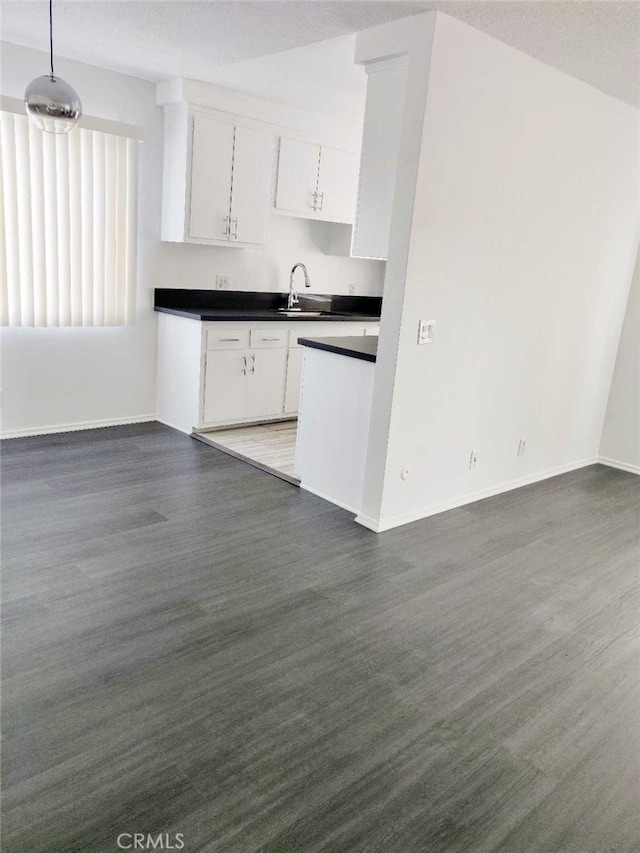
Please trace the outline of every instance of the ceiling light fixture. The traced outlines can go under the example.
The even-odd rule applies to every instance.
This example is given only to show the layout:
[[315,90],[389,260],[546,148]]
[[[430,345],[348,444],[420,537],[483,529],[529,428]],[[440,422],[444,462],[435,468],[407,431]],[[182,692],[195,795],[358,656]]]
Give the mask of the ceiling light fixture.
[[77,124],[82,114],[82,106],[79,96],[69,84],[54,74],[53,55],[53,27],[52,0],[49,0],[50,74],[41,76],[33,80],[28,86],[25,92],[25,110],[30,120],[42,131],[62,134],[70,132]]

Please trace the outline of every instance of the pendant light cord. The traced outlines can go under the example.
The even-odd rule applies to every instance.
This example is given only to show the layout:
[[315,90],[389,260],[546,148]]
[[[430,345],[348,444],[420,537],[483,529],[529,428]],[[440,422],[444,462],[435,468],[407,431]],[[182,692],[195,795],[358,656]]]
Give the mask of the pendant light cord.
[[53,50],[53,25],[52,4],[53,0],[49,0],[49,19],[50,41],[50,55],[51,77],[54,77]]

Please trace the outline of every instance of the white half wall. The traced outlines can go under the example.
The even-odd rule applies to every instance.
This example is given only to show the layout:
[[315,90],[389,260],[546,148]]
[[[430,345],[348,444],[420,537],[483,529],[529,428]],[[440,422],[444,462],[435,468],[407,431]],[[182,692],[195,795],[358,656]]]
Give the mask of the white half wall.
[[[388,262],[361,521],[377,531],[597,460],[601,431],[638,240],[638,111],[444,14],[416,16],[404,51],[409,53],[407,98],[413,98],[404,120]],[[356,57],[363,63],[402,52],[401,45],[385,45],[385,33],[401,36],[397,23],[360,34]],[[436,320],[434,344],[417,346],[418,323],[421,318]],[[431,59],[427,73],[413,59],[416,52]],[[525,456],[517,456],[519,440],[527,442]],[[475,469],[468,470],[472,450],[478,459]],[[405,466],[412,470],[406,482],[399,476]],[[416,32],[423,42],[415,48]]]
[[600,458],[604,463],[640,474],[640,253],[637,261],[623,325],[608,402],[600,447]]
[[[381,294],[383,264],[329,255],[333,226],[272,215],[270,243],[265,250],[244,250],[160,243],[163,114],[156,104],[156,84],[58,57],[56,70],[80,92],[85,113],[144,127],[144,141],[140,146],[139,229],[137,317],[135,324],[121,328],[53,329],[41,328],[3,329],[1,343],[3,360],[2,437],[31,434],[153,419],[156,411],[156,341],[157,315],[152,311],[154,287],[214,288],[216,274],[231,275],[233,289],[254,290],[287,290],[289,268],[299,259],[308,263],[314,287],[319,292],[348,294],[350,282],[355,284],[357,295]],[[5,43],[0,45],[1,91],[5,95],[21,99],[27,84],[47,69],[48,56],[41,52]]]

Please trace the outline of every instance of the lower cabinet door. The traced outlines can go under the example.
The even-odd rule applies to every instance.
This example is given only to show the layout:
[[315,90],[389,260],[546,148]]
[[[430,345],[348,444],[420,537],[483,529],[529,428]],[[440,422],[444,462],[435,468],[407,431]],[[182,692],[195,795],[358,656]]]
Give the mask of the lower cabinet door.
[[245,396],[245,418],[256,418],[275,416],[283,413],[287,354],[287,348],[254,350],[248,354],[248,371]]
[[247,386],[247,366],[251,358],[244,350],[217,350],[206,353],[203,416],[204,424],[241,420],[245,417]]
[[288,352],[284,412],[288,414],[297,414],[299,407],[300,388],[302,367],[304,349],[301,347],[291,347]]

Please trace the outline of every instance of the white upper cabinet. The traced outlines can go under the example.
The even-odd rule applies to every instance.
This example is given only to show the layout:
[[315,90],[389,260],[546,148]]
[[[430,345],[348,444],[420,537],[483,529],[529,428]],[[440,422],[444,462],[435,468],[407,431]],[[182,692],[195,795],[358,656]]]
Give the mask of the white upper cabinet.
[[276,199],[276,207],[284,212],[307,214],[311,215],[315,212],[317,205],[318,171],[320,156],[320,147],[319,145],[281,137],[280,144]]
[[281,137],[278,164],[277,186],[275,204],[277,210],[288,214],[330,221],[350,223],[354,221],[358,172],[358,158],[352,153],[313,143]]
[[234,124],[222,122],[205,115],[198,115],[193,118],[189,236],[196,239],[213,240],[228,240],[234,149]]
[[267,240],[270,194],[273,172],[274,134],[200,112],[166,111],[165,116],[165,136],[162,213],[162,240],[177,242],[192,242],[231,246],[264,245]]
[[320,212],[324,217],[332,221],[353,223],[356,206],[358,175],[358,161],[357,156],[349,152],[322,146],[321,148],[318,184],[318,204]]
[[230,228],[230,239],[241,243],[261,245],[266,243],[270,208],[270,194],[272,181],[274,148],[272,138],[264,132],[237,125],[235,131],[231,201]]
[[396,179],[404,104],[404,95],[406,76],[406,66],[395,61],[367,67],[367,90],[360,170],[357,207],[351,250],[351,255],[355,257],[386,259],[388,255],[389,238]]

